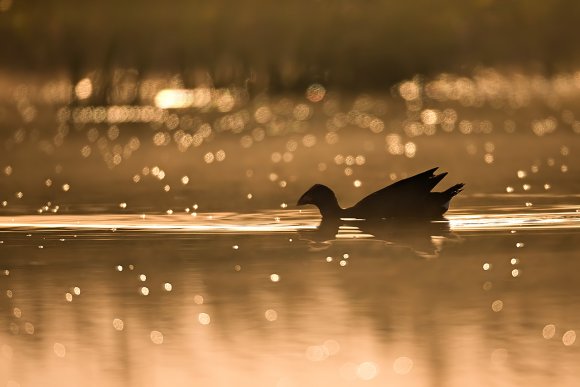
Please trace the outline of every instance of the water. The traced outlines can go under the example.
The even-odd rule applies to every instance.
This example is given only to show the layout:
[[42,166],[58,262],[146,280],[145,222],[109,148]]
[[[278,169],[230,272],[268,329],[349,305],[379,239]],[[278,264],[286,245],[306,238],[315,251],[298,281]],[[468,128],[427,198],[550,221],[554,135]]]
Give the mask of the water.
[[314,212],[279,211],[251,214],[213,213],[151,216],[129,215],[30,215],[1,218],[2,285],[2,382],[16,381],[21,385],[192,385],[308,385],[333,384],[462,385],[465,378],[473,378],[479,386],[534,383],[541,386],[559,375],[559,385],[573,385],[578,348],[574,338],[580,326],[580,314],[574,306],[580,301],[576,258],[580,215],[578,208],[546,207],[530,212],[509,212],[501,208],[449,213],[449,232],[426,234],[433,250],[428,255],[418,227],[398,233],[398,238],[383,240],[359,233],[354,225],[337,231],[337,239],[315,241],[317,221]]
[[[463,386],[467,380],[475,386],[577,385],[580,323],[577,246],[580,241],[580,196],[577,101],[580,97],[580,72],[560,73],[553,77],[486,70],[467,78],[444,73],[431,79],[400,81],[390,93],[345,95],[314,83],[301,94],[253,94],[242,88],[217,88],[206,85],[184,90],[177,79],[143,79],[137,83],[119,82],[113,90],[140,89],[141,103],[101,106],[90,98],[99,83],[89,75],[77,83],[53,79],[12,85],[2,102],[0,181],[0,386],[134,386],[189,385],[306,386],[334,385]],[[440,189],[464,181],[467,189],[453,200],[446,222],[321,224],[317,210],[295,207],[296,199],[317,181],[333,187],[343,207],[392,182],[434,166],[449,172]],[[177,102],[188,106],[176,109],[164,105]]]

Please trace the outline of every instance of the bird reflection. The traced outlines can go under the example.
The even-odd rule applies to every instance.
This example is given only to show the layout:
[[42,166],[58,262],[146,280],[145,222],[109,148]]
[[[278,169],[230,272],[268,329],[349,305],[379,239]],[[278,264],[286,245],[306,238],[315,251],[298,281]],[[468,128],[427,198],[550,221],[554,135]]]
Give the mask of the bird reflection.
[[437,257],[445,240],[457,240],[457,236],[451,232],[449,223],[444,217],[434,220],[405,220],[397,219],[363,220],[323,219],[317,228],[313,230],[304,230],[299,232],[300,238],[309,242],[311,249],[322,250],[331,246],[334,241],[341,239],[368,239],[382,241],[389,245],[407,248],[411,250],[418,256],[428,258]]

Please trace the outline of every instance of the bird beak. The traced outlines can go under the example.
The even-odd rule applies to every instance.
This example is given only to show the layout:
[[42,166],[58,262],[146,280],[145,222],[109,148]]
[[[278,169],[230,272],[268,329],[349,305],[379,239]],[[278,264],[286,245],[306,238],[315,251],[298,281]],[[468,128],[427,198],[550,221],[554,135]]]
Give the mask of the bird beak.
[[301,196],[297,203],[298,206],[302,205],[311,204],[312,204],[312,197],[307,193],[305,193],[305,194]]

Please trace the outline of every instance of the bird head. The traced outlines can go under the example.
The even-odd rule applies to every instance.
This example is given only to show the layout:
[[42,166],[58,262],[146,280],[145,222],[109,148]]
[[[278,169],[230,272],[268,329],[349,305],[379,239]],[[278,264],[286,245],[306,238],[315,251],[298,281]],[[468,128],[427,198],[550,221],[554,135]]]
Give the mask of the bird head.
[[311,204],[315,205],[319,207],[323,206],[328,203],[336,202],[336,197],[332,190],[326,186],[319,184],[315,184],[300,197],[296,205],[302,205]]

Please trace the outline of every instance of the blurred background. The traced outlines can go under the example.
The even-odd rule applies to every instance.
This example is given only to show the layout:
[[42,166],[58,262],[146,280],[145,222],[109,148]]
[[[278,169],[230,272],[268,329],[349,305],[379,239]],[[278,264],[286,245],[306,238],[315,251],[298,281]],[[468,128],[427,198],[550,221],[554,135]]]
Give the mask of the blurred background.
[[479,0],[444,0],[440,1],[414,0],[409,2],[332,0],[271,2],[266,0],[218,1],[102,1],[98,2],[57,0],[42,2],[2,0],[0,4],[0,64],[4,78],[17,75],[26,77],[65,74],[74,84],[92,71],[98,70],[104,86],[113,81],[116,68],[131,69],[141,78],[156,73],[181,74],[185,86],[191,87],[209,82],[218,87],[236,85],[250,87],[259,91],[301,90],[311,83],[319,82],[349,90],[384,90],[394,83],[418,73],[432,75],[438,72],[470,72],[476,65],[539,71],[546,74],[574,69],[580,59],[575,39],[580,33],[576,17],[580,12],[580,4],[573,0],[554,0],[546,2]]
[[[510,169],[495,168],[491,182],[480,179],[470,184],[476,192],[504,193],[519,169],[541,164],[527,153],[511,152],[509,158],[497,157],[496,150],[511,149],[516,134],[523,143],[551,152],[549,167],[568,169],[567,164],[552,156],[569,157],[571,144],[567,136],[579,134],[580,56],[574,37],[580,36],[580,3],[570,0],[544,2],[479,0],[407,1],[245,1],[93,2],[0,0],[0,134],[4,151],[0,158],[2,197],[6,211],[19,212],[51,202],[83,203],[85,208],[111,209],[130,199],[134,209],[165,210],[185,205],[198,196],[213,210],[277,207],[300,194],[308,184],[325,179],[367,192],[408,173],[440,165],[462,180],[472,179],[473,171],[509,163]],[[345,204],[349,204],[362,194],[348,189]],[[248,201],[248,195],[263,191],[259,201]],[[551,183],[544,176],[533,188]],[[575,182],[566,182],[567,189],[576,189]],[[228,200],[214,193],[228,191]]]

